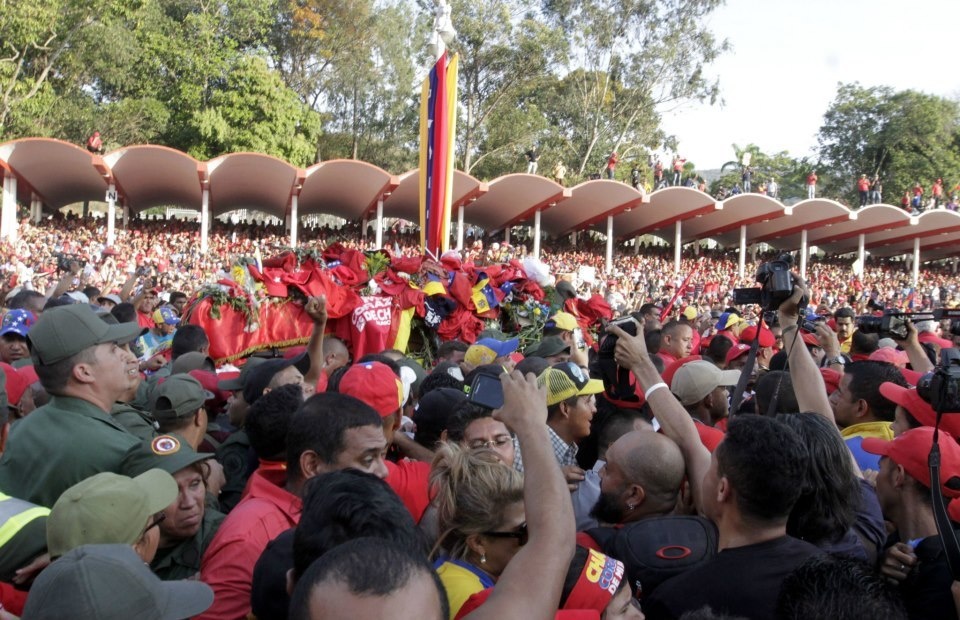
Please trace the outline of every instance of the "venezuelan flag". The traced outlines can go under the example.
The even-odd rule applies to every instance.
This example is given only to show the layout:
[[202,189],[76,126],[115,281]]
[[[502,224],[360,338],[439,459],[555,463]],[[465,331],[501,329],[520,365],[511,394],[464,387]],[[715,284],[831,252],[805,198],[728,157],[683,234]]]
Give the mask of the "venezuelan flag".
[[449,248],[449,230],[454,171],[454,148],[456,121],[458,57],[445,54],[439,58],[422,84],[420,116],[421,120],[420,137],[420,208],[421,244],[423,248],[437,256]]

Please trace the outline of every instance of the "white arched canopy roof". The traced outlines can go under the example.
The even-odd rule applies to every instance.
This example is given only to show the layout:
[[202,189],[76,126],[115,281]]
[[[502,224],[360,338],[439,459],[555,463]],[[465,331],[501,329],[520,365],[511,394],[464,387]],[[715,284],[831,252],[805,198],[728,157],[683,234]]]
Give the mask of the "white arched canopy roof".
[[396,177],[374,165],[354,160],[332,160],[314,165],[306,170],[306,175],[299,197],[298,209],[300,215],[313,214],[331,214],[351,221],[360,219],[372,209],[383,194],[392,191],[399,182]]
[[103,201],[111,175],[108,167],[101,157],[75,145],[63,141],[45,138],[27,138],[0,144],[0,160],[18,177],[18,200],[29,203],[31,190],[49,207],[55,209],[83,201]]
[[138,212],[157,206],[174,204],[186,208],[200,210],[202,201],[202,185],[207,175],[207,165],[180,151],[157,145],[140,145],[122,148],[107,154],[103,159],[112,172],[115,182],[131,212]]
[[214,216],[238,209],[254,209],[282,219],[286,215],[291,196],[297,185],[302,185],[305,175],[303,171],[282,160],[268,155],[253,153],[235,153],[213,159],[207,164],[210,182],[210,211]]
[[[418,223],[420,218],[419,181],[419,169],[413,169],[400,176],[398,184],[389,196],[385,198],[383,212],[385,217],[394,217]],[[461,171],[454,171],[454,183],[451,201],[451,220],[455,221],[457,216],[456,209],[463,204],[467,204],[485,194],[488,189],[488,185]]]

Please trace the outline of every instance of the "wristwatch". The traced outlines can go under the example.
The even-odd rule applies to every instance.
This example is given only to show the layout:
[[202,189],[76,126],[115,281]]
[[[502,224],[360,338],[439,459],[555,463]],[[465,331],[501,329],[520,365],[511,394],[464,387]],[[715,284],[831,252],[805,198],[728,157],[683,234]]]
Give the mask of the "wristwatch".
[[846,362],[845,358],[841,355],[837,355],[837,356],[830,358],[825,359],[825,365],[827,366],[835,364],[840,364],[838,365],[844,366]]

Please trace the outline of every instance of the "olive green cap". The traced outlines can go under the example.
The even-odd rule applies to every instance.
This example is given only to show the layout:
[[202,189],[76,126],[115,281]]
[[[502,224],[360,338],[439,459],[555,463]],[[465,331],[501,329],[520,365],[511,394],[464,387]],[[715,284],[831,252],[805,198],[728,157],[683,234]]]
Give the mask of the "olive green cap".
[[88,304],[73,304],[52,308],[44,312],[30,330],[27,337],[32,356],[37,363],[47,365],[62,361],[86,349],[100,344],[111,343],[125,344],[135,339],[141,332],[141,327],[135,322],[130,322],[110,325],[100,318]]

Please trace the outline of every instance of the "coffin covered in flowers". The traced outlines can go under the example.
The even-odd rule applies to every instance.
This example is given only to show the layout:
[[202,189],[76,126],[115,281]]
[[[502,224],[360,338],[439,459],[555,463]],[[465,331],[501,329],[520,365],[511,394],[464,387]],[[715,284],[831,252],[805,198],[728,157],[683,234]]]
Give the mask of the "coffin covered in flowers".
[[216,283],[205,285],[193,296],[184,312],[184,322],[203,326],[210,340],[210,355],[219,363],[233,361],[261,350],[302,345],[308,341],[314,324],[303,310],[308,296],[326,296],[328,313],[327,332],[342,338],[355,358],[392,347],[429,361],[440,342],[456,338],[471,344],[486,327],[496,327],[509,334],[517,334],[524,343],[537,339],[548,316],[562,307],[577,314],[586,332],[602,317],[610,318],[610,309],[601,299],[560,301],[544,264],[531,258],[490,265],[465,264],[455,252],[445,253],[439,261],[424,257],[394,257],[384,250],[366,253],[335,244],[322,251],[290,250],[266,259],[241,258]]

